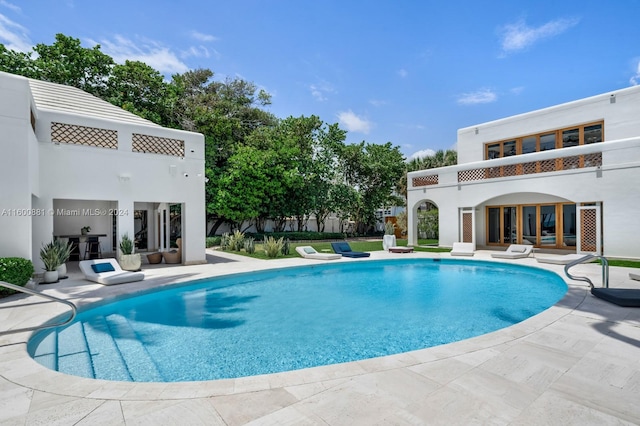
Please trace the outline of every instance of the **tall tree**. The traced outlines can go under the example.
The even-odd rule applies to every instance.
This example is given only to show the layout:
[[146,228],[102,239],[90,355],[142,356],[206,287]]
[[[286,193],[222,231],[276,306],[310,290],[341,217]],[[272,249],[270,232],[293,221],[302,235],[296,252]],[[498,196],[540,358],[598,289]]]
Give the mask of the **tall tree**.
[[404,170],[404,158],[398,146],[394,146],[389,142],[383,145],[373,144],[366,144],[363,140],[361,144],[346,145],[340,157],[346,183],[358,190],[360,203],[355,212],[358,232],[363,233],[368,231],[376,222],[375,212],[383,205],[395,204],[394,189]]

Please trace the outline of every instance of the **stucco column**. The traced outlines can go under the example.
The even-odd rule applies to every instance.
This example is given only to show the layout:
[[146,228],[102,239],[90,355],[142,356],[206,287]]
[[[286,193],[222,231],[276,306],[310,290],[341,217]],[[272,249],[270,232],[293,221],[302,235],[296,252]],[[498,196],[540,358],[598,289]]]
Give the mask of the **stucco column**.
[[131,240],[135,240],[134,215],[134,202],[131,200],[124,200],[120,199],[117,203],[117,207],[116,211],[117,215],[116,220],[117,227],[116,244],[115,251],[118,257],[121,255],[119,247],[123,235],[127,234]]
[[407,205],[407,233],[408,245],[418,245],[417,218],[417,209],[410,198],[408,196]]
[[198,212],[188,203],[181,204],[182,222],[182,231],[181,235],[182,239],[182,259],[184,264],[197,264],[206,263],[206,248],[202,241],[202,237],[206,232],[206,224],[202,214]]

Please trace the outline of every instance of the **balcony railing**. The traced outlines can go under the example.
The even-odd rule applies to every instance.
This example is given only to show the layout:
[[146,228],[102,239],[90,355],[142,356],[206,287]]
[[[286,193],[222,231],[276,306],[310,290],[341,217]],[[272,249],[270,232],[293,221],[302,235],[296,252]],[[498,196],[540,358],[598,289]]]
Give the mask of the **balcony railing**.
[[431,186],[445,186],[465,184],[494,179],[519,178],[529,175],[564,172],[590,168],[616,167],[625,163],[637,163],[640,158],[640,138],[631,138],[593,144],[513,156],[458,165],[413,172],[408,174],[409,190]]

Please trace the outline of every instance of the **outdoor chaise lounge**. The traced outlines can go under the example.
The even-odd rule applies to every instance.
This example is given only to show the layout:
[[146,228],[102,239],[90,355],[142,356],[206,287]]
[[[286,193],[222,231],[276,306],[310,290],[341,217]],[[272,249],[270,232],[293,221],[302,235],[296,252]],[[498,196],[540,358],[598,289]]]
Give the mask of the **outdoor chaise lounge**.
[[555,255],[548,255],[536,254],[536,261],[541,263],[545,263],[561,265],[566,265],[572,262],[585,257],[585,254],[577,254]]
[[329,260],[338,259],[342,257],[340,254],[332,253],[320,253],[316,251],[313,247],[309,246],[296,246],[296,251],[304,258],[322,260]]
[[454,242],[452,250],[449,255],[456,256],[474,256],[474,243]]
[[532,245],[528,245],[512,244],[504,252],[492,253],[491,255],[493,258],[516,259],[529,257],[532,251],[533,247]]
[[133,282],[142,280],[146,277],[143,272],[131,272],[122,270],[116,259],[110,258],[106,258],[102,259],[96,259],[80,261],[79,266],[86,279],[92,281],[105,285],[112,285]]
[[336,254],[340,254],[344,257],[356,258],[365,257],[369,257],[371,253],[363,252],[353,252],[350,246],[347,242],[332,242],[331,245]]
[[391,253],[411,253],[415,252],[413,247],[403,246],[390,246],[392,247],[388,247],[388,252]]
[[640,281],[640,274],[636,273],[629,273],[629,277],[630,279]]

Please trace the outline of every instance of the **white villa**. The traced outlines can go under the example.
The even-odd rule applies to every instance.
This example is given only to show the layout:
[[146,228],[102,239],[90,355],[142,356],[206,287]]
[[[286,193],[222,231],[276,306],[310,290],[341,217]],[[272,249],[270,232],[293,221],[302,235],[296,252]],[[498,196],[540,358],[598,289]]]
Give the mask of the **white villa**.
[[426,200],[439,207],[439,245],[450,248],[457,241],[474,243],[476,247],[499,248],[513,243],[530,244],[538,248],[564,250],[581,253],[594,253],[617,258],[640,259],[640,99],[640,85],[617,91],[461,129],[457,137],[458,165],[408,173],[408,236],[410,244],[417,244],[417,211]]
[[[166,128],[150,122],[76,88],[35,80],[0,72],[0,143],[3,153],[0,158],[0,257],[24,257],[33,261],[37,271],[41,271],[40,247],[55,237],[74,238],[87,226],[99,240],[102,252],[116,254],[121,236],[125,234],[136,240],[137,248],[149,251],[162,251],[171,249],[170,241],[179,236],[182,240],[182,264],[205,263],[204,138],[201,134]],[[171,211],[178,222],[169,223]]]

